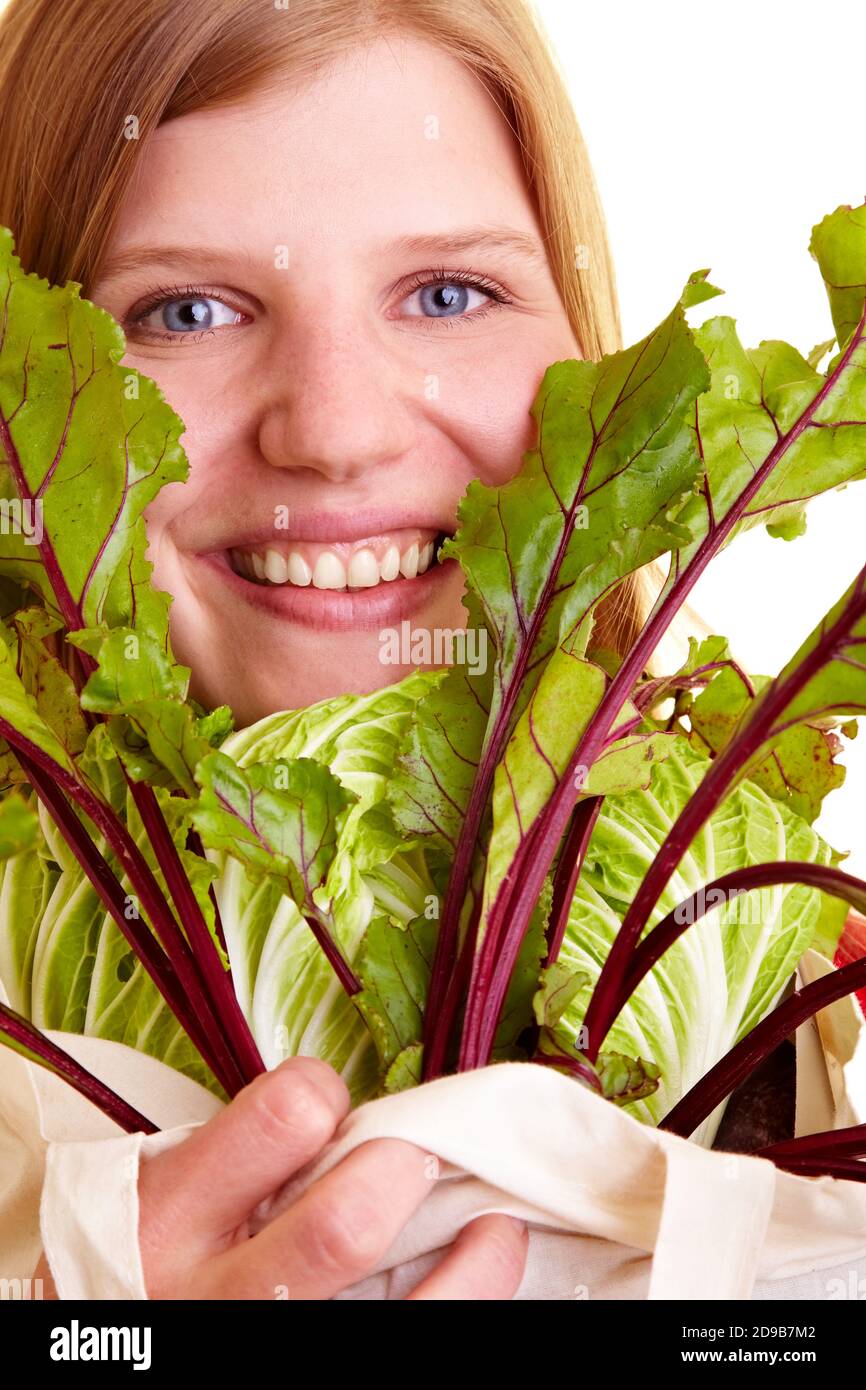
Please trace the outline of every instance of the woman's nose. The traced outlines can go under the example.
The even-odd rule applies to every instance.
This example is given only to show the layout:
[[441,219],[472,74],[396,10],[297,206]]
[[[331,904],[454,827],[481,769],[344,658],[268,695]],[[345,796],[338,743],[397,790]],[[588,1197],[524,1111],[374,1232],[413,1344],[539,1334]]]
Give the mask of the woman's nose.
[[[259,443],[263,457],[273,467],[309,471],[335,482],[350,481],[379,466],[394,462],[406,454],[414,437],[413,393],[424,400],[425,375],[392,356],[375,331],[354,324],[317,332],[287,346],[269,386],[268,402],[261,421]],[[413,375],[419,377],[413,392]]]

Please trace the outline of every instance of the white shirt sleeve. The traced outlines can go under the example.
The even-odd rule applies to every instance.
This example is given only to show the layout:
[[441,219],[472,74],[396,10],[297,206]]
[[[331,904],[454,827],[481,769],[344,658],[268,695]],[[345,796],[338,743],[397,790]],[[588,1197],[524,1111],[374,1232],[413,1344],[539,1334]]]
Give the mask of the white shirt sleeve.
[[127,1134],[64,1081],[0,1042],[0,1279],[20,1281],[23,1296],[43,1248],[61,1299],[146,1299],[138,1240],[138,1169],[140,1157],[174,1145],[223,1107],[218,1098],[194,1081],[152,1057],[113,1041],[50,1030],[46,1034],[161,1129],[157,1135]]

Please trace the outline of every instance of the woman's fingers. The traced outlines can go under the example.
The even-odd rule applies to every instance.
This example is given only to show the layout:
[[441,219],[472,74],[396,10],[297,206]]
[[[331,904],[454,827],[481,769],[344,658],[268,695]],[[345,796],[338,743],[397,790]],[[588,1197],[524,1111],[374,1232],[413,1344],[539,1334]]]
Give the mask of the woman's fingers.
[[[252,1082],[218,1115],[177,1146],[142,1162],[139,1176],[139,1233],[146,1287],[151,1298],[327,1300],[374,1270],[431,1190],[438,1175],[438,1162],[424,1150],[397,1138],[368,1141],[357,1148],[251,1239],[246,1222],[255,1207],[322,1151],[349,1110],[349,1093],[334,1069],[313,1058],[292,1058]],[[521,1283],[528,1239],[520,1224],[505,1216],[489,1214],[469,1224],[435,1270],[409,1296],[415,1300],[510,1300]]]
[[153,1156],[141,1165],[139,1184],[143,1249],[184,1248],[193,1258],[217,1246],[244,1222],[260,1201],[275,1192],[284,1182],[320,1152],[349,1110],[350,1098],[344,1082],[332,1068],[317,1059],[294,1056],[252,1082],[226,1108],[175,1148]]
[[407,1296],[407,1300],[491,1300],[508,1301],[514,1297],[522,1280],[528,1246],[528,1235],[525,1224],[503,1214],[490,1214],[479,1217],[465,1226],[451,1248],[434,1270]]
[[208,1271],[209,1290],[198,1297],[307,1300],[325,1300],[369,1274],[431,1191],[439,1167],[426,1151],[399,1139],[379,1139],[362,1144],[308,1190],[287,1210],[250,1240],[217,1256]]

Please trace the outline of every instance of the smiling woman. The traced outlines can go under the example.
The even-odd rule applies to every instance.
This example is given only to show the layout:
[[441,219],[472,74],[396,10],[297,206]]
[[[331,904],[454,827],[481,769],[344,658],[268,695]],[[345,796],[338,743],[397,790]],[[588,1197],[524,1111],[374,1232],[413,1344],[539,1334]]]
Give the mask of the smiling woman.
[[[650,335],[619,352],[612,278],[591,172],[559,74],[525,0],[195,0],[71,1],[59,29],[50,0],[12,0],[0,33],[0,487],[46,510],[39,538],[2,535],[0,659],[0,1147],[0,1256],[12,1276],[55,1280],[60,1298],[491,1298],[568,1296],[586,1237],[657,1251],[650,1296],[750,1292],[775,1193],[774,1167],[842,1179],[863,1150],[838,1099],[798,1148],[806,1085],[763,1134],[724,1142],[749,1149],[747,1183],[730,1184],[724,1156],[709,1154],[728,1093],[811,1017],[866,980],[866,963],[830,972],[778,1003],[812,946],[833,950],[846,906],[866,907],[866,884],[845,873],[811,822],[843,771],[833,761],[864,709],[865,570],[774,679],[750,675],[714,635],[671,668],[657,643],[718,551],[756,524],[793,539],[807,499],[863,477],[866,209],[837,208],[812,234],[839,350],[825,370],[780,341],[747,353],[726,315],[693,330],[685,312],[719,293],[699,269]],[[825,1263],[854,1218],[813,1222],[808,1198],[797,1237],[817,1223]],[[649,562],[670,556],[664,593],[642,626]],[[666,1228],[692,1236],[685,1260],[663,1254]],[[57,1097],[60,1076],[71,1080],[78,1111]]]
[[[381,631],[452,632],[466,622],[456,562],[437,563],[440,542],[455,530],[457,501],[472,478],[496,485],[514,476],[536,433],[530,410],[546,367],[557,358],[598,357],[620,345],[616,301],[603,223],[585,150],[559,71],[525,0],[294,0],[288,5],[257,0],[69,0],[60,16],[49,0],[11,0],[0,25],[0,224],[12,229],[23,266],[57,284],[73,279],[125,329],[127,363],[156,381],[184,423],[190,480],[164,486],[145,513],[156,584],[172,594],[171,640],[202,704],[230,703],[240,724],[342,691],[369,691],[398,680],[416,657],[413,642],[385,657]],[[295,1057],[258,1078],[175,1150],[150,1154],[130,1183],[102,1145],[75,1146],[85,1169],[59,1204],[84,1224],[68,1235],[52,1228],[38,1273],[63,1296],[257,1298],[290,1284],[293,1298],[331,1297],[373,1267],[432,1189],[429,1157],[408,1142],[384,1139],[362,1146],[265,1231],[250,1238],[250,1214],[326,1144],[350,1104],[341,1077],[313,1058]],[[487,1214],[470,1222],[409,1298],[510,1298],[519,1286],[527,1250],[522,1223]],[[21,1178],[2,1223],[5,1262],[29,1273],[38,1253],[40,1174],[31,1165],[47,1136],[21,1132],[23,1107],[3,1095],[10,1151],[21,1153]],[[636,635],[649,585],[645,572],[629,578],[599,610],[597,641],[622,648]],[[110,1198],[127,1181],[125,1202],[140,1207],[130,1249],[118,1249]]]
[[[462,626],[461,581],[455,562],[434,563],[468,481],[502,482],[515,473],[536,432],[529,410],[545,368],[556,359],[598,355],[619,345],[615,296],[603,225],[585,149],[556,67],[523,0],[477,4],[304,2],[284,9],[248,0],[178,6],[154,0],[122,8],[80,0],[65,8],[62,27],[46,5],[13,4],[7,13],[0,66],[0,128],[4,133],[0,221],[15,231],[21,262],[55,282],[73,278],[125,328],[128,362],[156,380],[185,423],[191,480],[164,489],[147,514],[156,583],[173,594],[172,637],[203,703],[229,702],[242,722],[343,691],[366,691],[407,674],[404,664],[383,664],[378,632],[406,620],[423,630]],[[632,640],[652,581],[645,571],[623,584],[600,617],[598,641],[620,647]],[[69,56],[96,26],[90,60],[68,84]],[[21,86],[35,97],[22,108]]]

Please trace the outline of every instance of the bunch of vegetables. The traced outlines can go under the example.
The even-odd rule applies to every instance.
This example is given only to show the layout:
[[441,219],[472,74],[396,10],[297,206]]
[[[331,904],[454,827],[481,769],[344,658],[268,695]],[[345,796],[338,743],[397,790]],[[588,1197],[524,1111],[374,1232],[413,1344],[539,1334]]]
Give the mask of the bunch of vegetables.
[[[469,623],[485,635],[491,661],[419,673],[367,696],[344,696],[234,730],[229,709],[200,709],[168,640],[169,598],[152,587],[143,512],[162,486],[186,476],[180,422],[151,381],[123,365],[123,332],[73,284],[57,288],[20,268],[10,233],[0,230],[0,774],[0,973],[11,1003],[0,1007],[2,1040],[64,1077],[126,1129],[155,1128],[45,1036],[45,1029],[93,1033],[146,1050],[228,1098],[287,1053],[316,1053],[342,1072],[356,1101],[508,1058],[555,1066],[646,1121],[711,1144],[725,1098],[800,1022],[866,982],[866,960],[854,960],[779,1002],[806,947],[833,953],[849,906],[866,912],[866,884],[838,867],[842,858],[812,829],[825,797],[845,776],[836,758],[866,707],[866,571],[853,556],[851,585],[775,677],[748,675],[721,636],[691,641],[687,661],[667,676],[649,673],[659,641],[713,556],[751,526],[791,541],[804,530],[808,499],[866,476],[866,207],[837,209],[814,229],[810,248],[826,284],[835,336],[805,356],[781,340],[745,350],[728,316],[691,329],[686,310],[720,292],[696,271],[664,321],[637,345],[597,361],[558,361],[547,370],[533,408],[538,437],[519,474],[499,489],[471,484],[439,558],[462,565]],[[593,642],[597,607],[642,566],[663,559],[668,576],[642,632],[623,655]],[[866,1128],[797,1140],[767,1154],[794,1171],[863,1177]]]

